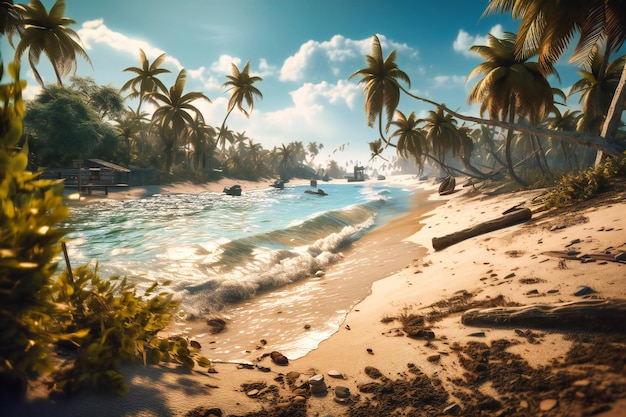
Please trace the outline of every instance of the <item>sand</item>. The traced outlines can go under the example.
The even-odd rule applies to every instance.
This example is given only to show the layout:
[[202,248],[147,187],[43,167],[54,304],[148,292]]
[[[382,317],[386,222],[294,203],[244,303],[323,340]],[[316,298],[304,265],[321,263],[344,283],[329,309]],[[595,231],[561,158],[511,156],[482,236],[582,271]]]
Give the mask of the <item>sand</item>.
[[[460,322],[465,309],[501,303],[527,305],[580,301],[584,298],[573,294],[583,285],[594,290],[586,299],[626,300],[626,263],[559,258],[547,252],[575,250],[581,254],[616,254],[626,251],[625,189],[566,210],[544,212],[539,209],[544,189],[491,196],[460,181],[456,193],[443,197],[436,194],[436,185],[430,182],[418,184],[430,192],[428,204],[376,232],[368,245],[379,251],[385,239],[394,239],[399,229],[412,232],[403,238],[422,247],[411,262],[398,272],[375,282],[370,295],[352,309],[337,332],[305,356],[280,367],[270,359],[271,341],[257,351],[253,368],[229,363],[214,363],[212,374],[200,369],[189,372],[167,365],[156,367],[129,366],[124,370],[131,387],[130,395],[121,398],[85,393],[71,399],[52,401],[43,398],[40,390],[31,390],[30,402],[5,409],[8,415],[93,416],[159,416],[212,415],[286,416],[473,415],[626,416],[626,362],[623,354],[626,338],[620,334],[520,327],[471,327]],[[431,240],[498,217],[506,210],[518,204],[533,210],[532,220],[472,238],[437,252],[432,247]],[[170,187],[122,190],[111,193],[107,198],[135,198],[153,193],[221,191],[231,180],[207,185],[180,184]],[[323,375],[327,393],[311,395],[308,380],[315,375]],[[406,176],[390,179],[398,184],[416,186],[417,179]],[[349,389],[348,397],[341,399],[334,393],[337,386]],[[243,187],[267,187],[269,183],[240,183]]]

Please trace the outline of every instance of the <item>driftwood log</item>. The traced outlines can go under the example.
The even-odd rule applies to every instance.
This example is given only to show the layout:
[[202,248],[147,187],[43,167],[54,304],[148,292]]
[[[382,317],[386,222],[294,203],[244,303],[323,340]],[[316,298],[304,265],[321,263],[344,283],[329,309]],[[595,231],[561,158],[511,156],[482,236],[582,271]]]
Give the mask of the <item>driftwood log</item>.
[[462,316],[462,323],[469,326],[484,327],[517,327],[541,329],[562,329],[592,331],[607,331],[626,332],[626,300],[606,300],[594,299],[552,304],[542,304],[514,307],[499,307],[484,309],[472,309],[465,312]]
[[433,237],[432,242],[433,248],[436,250],[440,250],[462,241],[476,236],[520,223],[529,220],[532,216],[531,210],[527,208],[521,208],[513,211],[499,218],[484,222],[470,228],[441,237]]

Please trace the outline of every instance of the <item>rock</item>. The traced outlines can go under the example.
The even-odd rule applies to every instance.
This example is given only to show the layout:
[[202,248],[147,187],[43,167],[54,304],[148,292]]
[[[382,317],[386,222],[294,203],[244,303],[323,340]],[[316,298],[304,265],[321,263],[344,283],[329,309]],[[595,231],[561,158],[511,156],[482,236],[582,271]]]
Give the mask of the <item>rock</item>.
[[367,353],[372,354],[374,354],[373,350],[370,348],[368,348],[366,349]]
[[567,252],[567,256],[577,256],[581,253],[578,251],[574,250],[570,250]]
[[308,383],[309,381],[310,390],[311,394],[323,394],[327,392],[327,389],[325,384],[324,377],[322,374],[317,374],[309,378]]
[[443,410],[443,413],[447,415],[457,415],[461,412],[461,408],[459,404],[455,403],[447,407]]
[[297,403],[306,402],[306,397],[298,395],[294,397],[293,397],[292,401],[293,403]]
[[615,261],[620,262],[626,262],[626,252],[621,252],[617,254],[616,254],[614,258]]
[[595,290],[587,286],[578,286],[576,290],[573,295],[576,296],[583,296],[595,293]]
[[220,408],[213,408],[197,407],[185,414],[185,417],[221,417],[223,416],[222,412]]
[[430,362],[436,362],[440,360],[440,354],[432,354],[427,357],[427,360]]
[[276,364],[282,366],[287,366],[289,362],[287,358],[281,353],[276,351],[274,351],[270,353],[271,360]]
[[382,377],[383,375],[377,368],[369,366],[366,366],[364,371],[366,375],[373,379],[378,379]]
[[544,401],[543,399],[539,405],[539,409],[542,411],[549,411],[553,409],[553,408],[557,406],[558,402],[556,399],[545,399]]
[[333,378],[342,379],[343,379],[343,374],[340,372],[336,370],[330,370],[329,372],[328,370],[328,375]]
[[577,238],[578,239],[575,239],[571,241],[570,242],[570,243],[565,246],[568,247],[569,247],[573,245],[581,242],[581,240]]
[[288,373],[287,372],[286,377],[287,379],[294,380],[300,377],[301,374],[299,372],[295,371],[292,371]]
[[467,336],[474,337],[485,337],[485,332],[482,331],[478,332],[471,333]]
[[318,270],[317,272],[316,270],[315,276],[318,277],[323,277],[325,275],[324,271],[320,270]]
[[253,397],[259,394],[259,390],[258,389],[255,389],[251,390],[246,393],[248,397]]
[[335,391],[335,395],[339,398],[348,398],[350,397],[350,393],[349,388],[342,386],[336,386],[334,390]]

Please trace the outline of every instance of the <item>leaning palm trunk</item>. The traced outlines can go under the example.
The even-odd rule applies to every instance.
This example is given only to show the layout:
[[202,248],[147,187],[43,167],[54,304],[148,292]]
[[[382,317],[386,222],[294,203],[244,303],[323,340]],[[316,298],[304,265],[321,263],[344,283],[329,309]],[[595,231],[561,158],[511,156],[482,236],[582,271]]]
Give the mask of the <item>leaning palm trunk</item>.
[[[513,139],[515,134],[513,129],[508,129],[506,138],[505,147],[505,156],[507,168],[510,175],[517,183],[523,186],[527,186],[526,182],[516,174],[514,165],[512,159],[512,145]],[[509,112],[509,123],[512,124],[514,123],[514,118],[515,114],[514,109],[514,102],[511,103],[511,108]]]
[[[624,65],[620,79],[607,114],[607,116],[602,128],[601,137],[603,138],[609,143],[613,142],[616,136],[621,120],[621,116],[624,109],[624,104],[626,101],[626,65]],[[596,155],[595,165],[597,166],[602,162],[604,155],[604,149],[599,149]]]

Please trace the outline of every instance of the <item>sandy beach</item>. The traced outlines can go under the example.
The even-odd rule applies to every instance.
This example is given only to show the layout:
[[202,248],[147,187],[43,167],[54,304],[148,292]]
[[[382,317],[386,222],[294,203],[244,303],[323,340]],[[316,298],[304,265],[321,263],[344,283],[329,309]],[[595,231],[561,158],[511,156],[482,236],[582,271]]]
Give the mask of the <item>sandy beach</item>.
[[[29,402],[5,408],[7,415],[76,416],[433,416],[445,415],[570,416],[626,416],[626,338],[622,332],[597,329],[575,329],[571,326],[473,325],[461,322],[465,311],[474,308],[549,306],[589,303],[586,311],[597,311],[598,303],[626,300],[626,249],[625,188],[566,210],[541,211],[542,190],[491,195],[458,181],[457,192],[440,197],[433,182],[420,182],[427,203],[373,233],[359,245],[367,250],[379,251],[399,236],[419,247],[398,272],[375,281],[370,294],[350,311],[340,329],[311,353],[282,365],[272,360],[272,340],[267,340],[251,353],[251,363],[214,363],[210,372],[199,369],[190,372],[168,365],[156,367],[128,366],[125,370],[131,393],[121,398],[87,392],[68,400],[48,400],[36,389],[30,391]],[[470,238],[440,250],[433,250],[432,240],[497,218],[514,206],[531,209],[532,220]],[[106,198],[137,198],[158,193],[220,191],[234,181],[226,180],[204,185],[185,183],[167,187],[143,187],[111,191]],[[406,176],[391,179],[399,185],[416,186],[417,178]],[[271,182],[239,182],[243,190],[267,187]],[[389,250],[388,257],[400,256]]]

